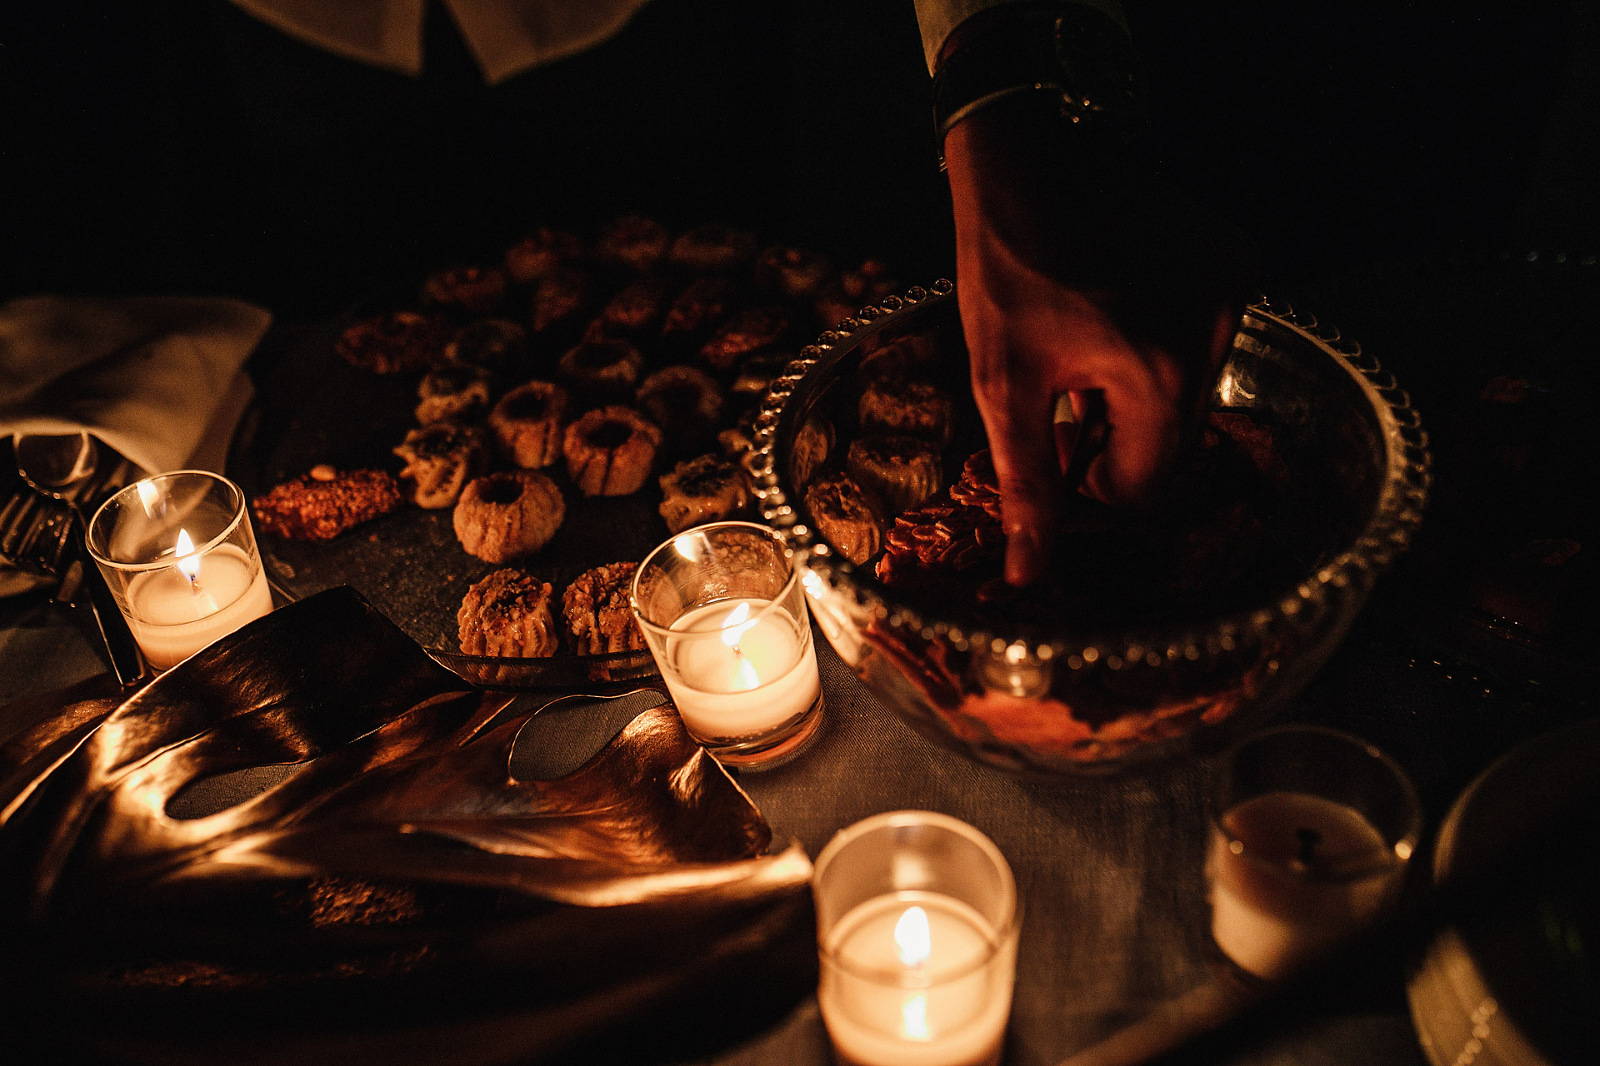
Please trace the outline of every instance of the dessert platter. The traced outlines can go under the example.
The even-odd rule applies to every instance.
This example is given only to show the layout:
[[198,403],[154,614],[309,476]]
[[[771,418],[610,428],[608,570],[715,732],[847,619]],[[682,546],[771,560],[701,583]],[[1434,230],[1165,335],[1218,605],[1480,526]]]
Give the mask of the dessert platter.
[[627,682],[656,672],[627,604],[634,566],[671,533],[711,520],[758,517],[744,464],[760,399],[804,342],[896,287],[879,261],[840,271],[822,254],[761,242],[749,232],[714,223],[674,233],[652,218],[619,217],[592,235],[545,228],[515,242],[494,262],[454,266],[420,280],[417,289],[302,335],[280,338],[261,358],[261,401],[236,443],[229,469],[250,497],[268,574],[288,596],[301,597],[341,584],[355,587],[441,663],[473,683],[532,690]]

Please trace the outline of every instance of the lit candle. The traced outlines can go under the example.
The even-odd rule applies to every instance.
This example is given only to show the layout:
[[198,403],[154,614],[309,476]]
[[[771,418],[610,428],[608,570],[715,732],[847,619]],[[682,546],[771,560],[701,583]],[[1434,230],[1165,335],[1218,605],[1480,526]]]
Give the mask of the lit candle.
[[261,565],[233,544],[222,544],[204,552],[196,552],[187,531],[181,528],[171,553],[171,565],[133,575],[126,590],[130,629],[152,667],[165,670],[272,609],[271,594]]
[[767,733],[809,712],[821,695],[818,668],[808,626],[798,625],[788,613],[766,601],[744,598],[723,601],[689,611],[671,625],[670,634],[699,634],[666,641],[667,668],[661,672],[685,725],[698,737],[737,738]]
[[1220,948],[1243,969],[1262,977],[1278,979],[1374,919],[1398,889],[1413,844],[1404,838],[1391,846],[1377,828],[1354,808],[1317,795],[1274,790],[1251,797],[1225,811],[1212,831],[1209,854],[1213,937]]
[[839,1062],[864,1066],[972,1066],[999,1062],[1009,1010],[1015,962],[1015,939],[1003,943],[978,910],[950,896],[909,889],[871,899],[852,909],[829,931],[824,942],[819,1004]]

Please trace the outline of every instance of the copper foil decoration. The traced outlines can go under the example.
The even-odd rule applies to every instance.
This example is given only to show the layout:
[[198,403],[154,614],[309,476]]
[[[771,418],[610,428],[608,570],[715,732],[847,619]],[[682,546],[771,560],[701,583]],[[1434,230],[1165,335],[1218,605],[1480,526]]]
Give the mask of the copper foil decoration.
[[[517,781],[507,768],[519,727],[535,712],[505,714],[512,697],[471,691],[349,588],[336,588],[283,608],[188,660],[121,705],[83,689],[62,706],[11,707],[4,718],[16,730],[0,742],[0,1001],[5,1003],[7,1052],[27,1061],[208,1062],[354,1061],[488,1063],[608,1058],[648,1061],[706,1054],[776,1022],[816,985],[808,861],[797,846],[775,852],[761,813],[664,706],[642,713],[581,768],[557,781]],[[210,810],[193,811],[198,794],[226,797]]]

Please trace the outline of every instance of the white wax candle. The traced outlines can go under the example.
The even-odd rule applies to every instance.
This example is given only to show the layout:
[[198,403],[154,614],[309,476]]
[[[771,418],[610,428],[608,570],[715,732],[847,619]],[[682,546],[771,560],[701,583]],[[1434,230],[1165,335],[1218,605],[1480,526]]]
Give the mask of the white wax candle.
[[975,1066],[998,1063],[1009,1012],[1015,966],[1015,940],[996,943],[994,929],[975,908],[948,896],[921,891],[903,891],[871,899],[849,911],[833,928],[823,949],[819,1004],[839,1061],[864,1066]]
[[663,677],[687,728],[701,739],[728,739],[765,734],[804,713],[821,696],[818,668],[808,625],[797,625],[781,608],[761,615],[769,601],[734,598],[690,611],[673,624],[672,631],[705,634],[693,639],[668,639]]
[[1320,796],[1289,792],[1271,792],[1246,800],[1222,814],[1222,829],[1213,828],[1209,855],[1213,937],[1221,949],[1243,968],[1262,977],[1277,978],[1321,953],[1374,918],[1398,887],[1410,845],[1389,846],[1375,827],[1355,809]]
[[184,556],[173,565],[135,575],[128,585],[126,615],[133,635],[153,668],[165,670],[272,609],[271,594],[262,567],[236,546],[224,544],[202,555]]

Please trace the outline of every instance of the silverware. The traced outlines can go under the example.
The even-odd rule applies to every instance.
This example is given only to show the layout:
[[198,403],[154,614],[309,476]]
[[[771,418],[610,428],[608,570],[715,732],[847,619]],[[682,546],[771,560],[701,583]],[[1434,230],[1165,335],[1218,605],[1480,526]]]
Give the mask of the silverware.
[[81,582],[113,669],[120,683],[126,686],[139,681],[145,669],[136,642],[98,566],[88,557],[87,540],[88,522],[83,505],[96,483],[94,476],[100,468],[98,442],[86,432],[65,435],[17,434],[13,441],[17,471],[26,484],[42,496],[67,504],[68,522],[58,543],[56,570]]

